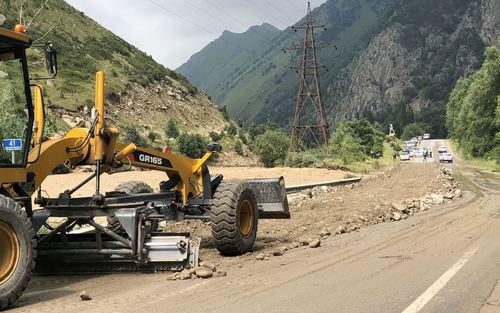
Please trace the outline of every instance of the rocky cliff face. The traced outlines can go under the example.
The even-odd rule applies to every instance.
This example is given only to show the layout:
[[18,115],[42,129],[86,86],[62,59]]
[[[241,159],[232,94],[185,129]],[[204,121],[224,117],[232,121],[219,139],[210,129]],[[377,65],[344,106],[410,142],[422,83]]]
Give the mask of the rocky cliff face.
[[500,28],[500,1],[496,0],[483,0],[481,3],[481,37],[487,42],[495,45],[500,46],[499,30]]
[[[459,1],[452,3],[439,5],[429,1],[419,1],[419,6],[400,7],[393,12],[389,20],[373,38],[366,49],[346,67],[342,69],[336,79],[328,85],[326,102],[329,106],[330,120],[334,123],[342,118],[381,112],[389,106],[404,103],[415,113],[415,117],[427,123],[426,112],[438,112],[443,116],[445,103],[453,85],[458,78],[469,75],[478,68],[483,58],[484,46],[497,44],[500,37],[500,30],[497,26],[499,22],[499,1],[484,0],[479,2]],[[446,131],[438,125],[432,125],[436,134],[444,135]],[[411,14],[418,18],[408,18]]]

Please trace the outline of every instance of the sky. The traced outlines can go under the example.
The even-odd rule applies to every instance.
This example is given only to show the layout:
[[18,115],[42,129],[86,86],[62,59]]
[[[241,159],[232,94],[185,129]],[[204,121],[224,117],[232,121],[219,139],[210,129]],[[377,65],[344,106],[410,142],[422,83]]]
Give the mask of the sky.
[[[153,56],[155,60],[174,70],[188,60],[190,56],[199,51],[209,43],[220,36],[225,29],[237,33],[246,31],[250,26],[259,25],[266,22],[278,28],[283,29],[293,24],[305,15],[308,0],[139,0],[65,0],[71,5],[93,19],[114,33],[143,51]],[[310,0],[312,8],[317,7],[327,0]]]

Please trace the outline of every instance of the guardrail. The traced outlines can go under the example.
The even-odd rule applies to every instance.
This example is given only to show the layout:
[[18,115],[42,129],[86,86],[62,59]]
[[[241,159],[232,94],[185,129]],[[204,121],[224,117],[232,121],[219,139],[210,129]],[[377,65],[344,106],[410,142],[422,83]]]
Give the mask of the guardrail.
[[356,178],[351,178],[339,180],[322,182],[317,183],[305,184],[295,185],[286,187],[286,192],[288,193],[292,193],[299,192],[299,191],[320,186],[338,186],[345,185],[361,181],[361,177],[354,177]]

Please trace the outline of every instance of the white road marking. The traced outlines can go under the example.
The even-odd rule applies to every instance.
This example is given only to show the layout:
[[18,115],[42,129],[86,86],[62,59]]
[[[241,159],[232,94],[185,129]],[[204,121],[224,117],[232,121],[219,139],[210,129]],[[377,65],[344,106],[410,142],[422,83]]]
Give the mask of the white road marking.
[[421,310],[449,281],[466,263],[474,254],[478,250],[476,248],[467,252],[459,259],[433,284],[419,297],[408,307],[401,313],[415,313]]

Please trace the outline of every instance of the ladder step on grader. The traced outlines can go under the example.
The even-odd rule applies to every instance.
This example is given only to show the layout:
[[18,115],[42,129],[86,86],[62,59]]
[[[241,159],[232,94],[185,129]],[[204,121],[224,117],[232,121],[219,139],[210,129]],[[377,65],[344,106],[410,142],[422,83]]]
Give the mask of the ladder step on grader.
[[[0,28],[0,102],[0,106],[9,110],[0,114],[8,114],[20,127],[10,127],[8,123],[0,126],[1,145],[0,150],[0,311],[11,307],[25,290],[34,271],[47,272],[106,272],[118,270],[179,270],[197,266],[199,242],[186,233],[170,233],[162,231],[159,226],[161,222],[194,219],[210,221],[213,241],[222,255],[239,255],[251,251],[256,237],[258,220],[262,218],[290,218],[283,178],[225,181],[221,175],[211,175],[207,163],[218,144],[211,144],[202,158],[196,159],[119,142],[119,130],[105,125],[104,72],[96,72],[95,102],[89,127],[73,128],[61,139],[44,139],[45,111],[41,87],[31,82],[36,79],[53,79],[57,72],[57,57],[55,48],[49,43],[43,47],[49,77],[30,78],[26,53],[32,42],[28,35]],[[102,173],[111,174],[127,166],[165,172],[165,180],[160,184],[158,193],[142,182],[127,182],[110,192],[102,192],[100,183]],[[95,169],[87,178],[73,186],[64,186],[58,197],[50,198],[42,193],[42,183],[60,163],[70,168],[92,165]],[[95,192],[85,197],[75,197],[73,193],[92,181],[95,185]],[[48,223],[55,218],[59,223]]]

